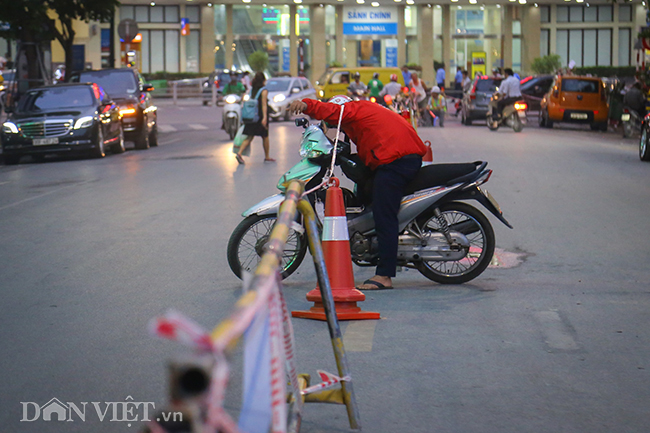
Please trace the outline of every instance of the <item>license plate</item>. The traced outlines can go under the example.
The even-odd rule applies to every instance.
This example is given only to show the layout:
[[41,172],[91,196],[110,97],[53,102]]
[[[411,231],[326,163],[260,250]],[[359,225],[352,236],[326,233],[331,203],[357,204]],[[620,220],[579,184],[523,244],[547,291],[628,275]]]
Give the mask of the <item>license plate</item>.
[[53,138],[33,139],[33,146],[58,144],[59,142],[58,136]]
[[570,115],[571,119],[578,119],[583,120],[588,118],[588,115],[585,113],[571,113]]
[[484,189],[478,188],[479,190],[488,200],[497,210],[501,215],[502,213],[502,212],[499,205],[496,200],[488,191]]
[[522,110],[518,110],[517,112],[520,119],[525,119],[526,117],[526,112]]
[[628,113],[624,113],[623,115],[622,113],[621,120],[624,121],[629,121],[630,119],[630,114]]

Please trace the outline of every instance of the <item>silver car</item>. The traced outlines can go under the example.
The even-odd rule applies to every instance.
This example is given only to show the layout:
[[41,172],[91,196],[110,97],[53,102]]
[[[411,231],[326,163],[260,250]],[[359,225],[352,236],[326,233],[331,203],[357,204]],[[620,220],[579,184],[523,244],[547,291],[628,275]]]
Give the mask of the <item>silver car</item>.
[[301,100],[305,98],[313,99],[317,99],[316,92],[307,78],[301,77],[275,77],[268,79],[265,85],[269,93],[268,96],[270,112],[269,113],[270,118],[276,120],[283,116],[285,120],[290,120],[291,115],[287,109],[293,100]]

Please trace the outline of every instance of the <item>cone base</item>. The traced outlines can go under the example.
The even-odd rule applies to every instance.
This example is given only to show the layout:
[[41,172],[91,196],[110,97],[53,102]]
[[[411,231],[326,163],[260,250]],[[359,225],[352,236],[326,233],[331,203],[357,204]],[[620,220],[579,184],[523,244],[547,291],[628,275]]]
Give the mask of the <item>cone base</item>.
[[[356,305],[356,302],[352,302],[348,303],[335,303],[335,310],[338,320],[376,320],[380,319],[380,313],[376,312],[370,312],[362,311],[361,308]],[[292,317],[317,320],[326,321],[327,319],[322,303],[317,303],[307,311],[291,311]]]
[[[332,295],[336,304],[343,302],[360,302],[364,301],[366,297],[364,293],[352,286],[351,287],[335,288],[332,289]],[[306,298],[308,301],[322,304],[322,298],[318,284],[316,288],[307,293]]]

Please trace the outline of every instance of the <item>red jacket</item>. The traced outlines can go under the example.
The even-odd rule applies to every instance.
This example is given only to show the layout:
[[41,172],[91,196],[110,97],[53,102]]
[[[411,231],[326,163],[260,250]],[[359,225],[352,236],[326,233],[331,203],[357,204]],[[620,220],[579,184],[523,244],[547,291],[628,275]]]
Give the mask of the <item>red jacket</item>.
[[[359,156],[366,165],[373,169],[408,155],[415,154],[422,156],[426,153],[426,148],[422,141],[413,128],[405,119],[389,109],[369,101],[353,101],[344,104],[344,108],[341,128],[357,146]],[[324,120],[331,125],[338,125],[341,106],[333,103],[325,103],[310,99],[303,99],[308,108],[303,112],[318,120]]]

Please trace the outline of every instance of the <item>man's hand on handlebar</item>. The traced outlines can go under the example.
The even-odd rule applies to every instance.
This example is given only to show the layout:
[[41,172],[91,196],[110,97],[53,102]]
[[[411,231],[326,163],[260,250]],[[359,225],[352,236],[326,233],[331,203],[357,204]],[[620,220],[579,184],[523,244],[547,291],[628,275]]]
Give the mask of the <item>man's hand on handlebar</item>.
[[307,110],[307,104],[300,100],[295,100],[290,104],[289,108],[289,112],[294,114],[295,115],[300,115],[306,108]]

